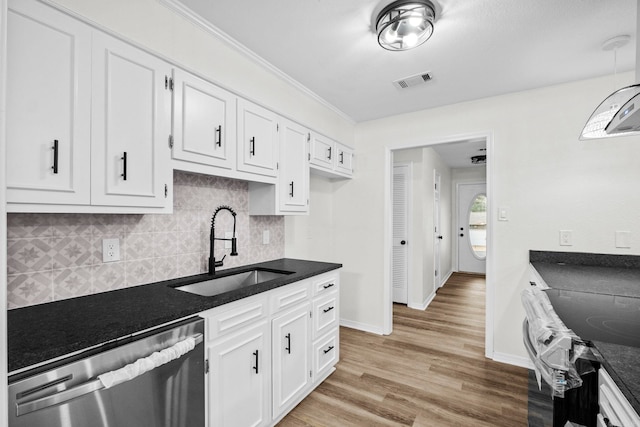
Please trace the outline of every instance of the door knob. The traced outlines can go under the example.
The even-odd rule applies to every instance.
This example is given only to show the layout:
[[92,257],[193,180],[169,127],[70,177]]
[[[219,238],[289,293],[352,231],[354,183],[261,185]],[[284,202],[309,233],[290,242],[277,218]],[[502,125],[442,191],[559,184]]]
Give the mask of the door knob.
[[444,237],[440,235],[439,234],[438,239],[442,240],[443,238]]
[[403,239],[400,243],[401,245],[405,245],[406,243],[405,239],[404,241]]

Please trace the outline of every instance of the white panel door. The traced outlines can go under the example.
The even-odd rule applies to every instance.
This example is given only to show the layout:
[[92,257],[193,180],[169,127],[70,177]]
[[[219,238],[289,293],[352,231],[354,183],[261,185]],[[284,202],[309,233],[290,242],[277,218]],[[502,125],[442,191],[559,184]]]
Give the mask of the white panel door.
[[270,368],[271,363],[269,339],[269,324],[265,320],[254,326],[208,346],[208,357],[210,365],[209,382],[209,396],[210,402],[209,427],[253,427],[267,425],[271,419],[270,414],[269,387],[271,383]]
[[237,170],[263,175],[277,177],[278,152],[278,116],[271,111],[245,100],[238,99],[238,155]]
[[457,188],[458,217],[457,221],[458,247],[458,271],[482,274],[486,273],[486,239],[487,231],[486,227],[487,223],[486,210],[487,205],[486,196],[486,184],[482,183],[480,184],[459,184]]
[[166,89],[165,82],[171,71],[170,66],[160,59],[112,37],[96,32],[93,37],[92,124],[92,204],[99,205],[162,207],[165,203],[165,187],[172,178],[168,140],[170,132],[170,91]]
[[7,97],[6,120],[7,158],[12,160],[6,163],[7,193],[8,202],[51,204],[71,204],[88,205],[90,200],[89,160],[90,156],[91,66],[91,31],[89,27],[39,2],[27,1],[10,1],[7,19]]
[[309,134],[307,129],[295,123],[285,120],[283,120],[280,132],[281,161],[279,179],[279,206],[281,211],[290,212],[308,212],[309,188],[309,166],[307,158],[307,145]]
[[273,388],[273,418],[277,418],[287,407],[291,403],[296,400],[311,382],[311,344],[309,315],[311,306],[307,303],[293,311],[272,320]]
[[441,278],[441,242],[443,238],[442,234],[441,225],[440,195],[441,179],[440,173],[436,170],[434,170],[434,267],[435,287],[442,287]]
[[310,144],[310,164],[321,167],[328,170],[333,170],[334,166],[334,141],[331,140],[319,134],[312,134]]
[[235,167],[236,115],[236,95],[182,70],[174,69],[173,112],[173,158],[228,169]]
[[393,222],[392,239],[393,243],[392,262],[392,273],[393,301],[399,303],[407,304],[408,300],[408,208],[409,197],[410,165],[394,165],[393,170]]

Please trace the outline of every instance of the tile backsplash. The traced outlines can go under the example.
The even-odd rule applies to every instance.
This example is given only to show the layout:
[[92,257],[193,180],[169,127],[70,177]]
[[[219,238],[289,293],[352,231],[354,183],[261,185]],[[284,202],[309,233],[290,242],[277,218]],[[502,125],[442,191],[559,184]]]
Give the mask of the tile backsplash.
[[[7,296],[9,309],[42,303],[206,272],[209,252],[209,233],[213,211],[220,205],[229,205],[237,212],[236,223],[238,256],[231,258],[222,241],[216,241],[216,260],[227,254],[221,269],[284,257],[284,218],[276,216],[248,216],[248,182],[176,171],[174,175],[174,214],[16,214],[8,214],[7,223]],[[120,243],[120,261],[102,263],[102,240],[106,238],[118,238]],[[230,212],[222,211],[216,216],[216,237],[222,237],[233,229],[233,220]],[[269,231],[269,244],[263,244],[263,233]]]

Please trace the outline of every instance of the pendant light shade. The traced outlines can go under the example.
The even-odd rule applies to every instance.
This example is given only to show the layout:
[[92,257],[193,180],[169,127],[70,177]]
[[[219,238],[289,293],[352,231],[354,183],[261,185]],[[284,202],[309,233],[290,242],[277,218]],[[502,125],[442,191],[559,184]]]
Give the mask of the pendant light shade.
[[435,19],[435,9],[433,3],[427,0],[398,0],[393,2],[383,9],[378,16],[376,25],[376,29],[380,46],[388,50],[399,51],[411,49],[424,43],[433,34],[433,23]]

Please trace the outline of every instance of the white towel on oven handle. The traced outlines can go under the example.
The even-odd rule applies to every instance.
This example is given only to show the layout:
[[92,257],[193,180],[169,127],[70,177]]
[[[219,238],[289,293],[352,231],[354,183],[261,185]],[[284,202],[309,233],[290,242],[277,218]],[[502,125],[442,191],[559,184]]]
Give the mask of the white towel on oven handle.
[[105,388],[109,388],[122,383],[133,379],[157,367],[179,358],[195,348],[195,338],[189,337],[169,347],[145,357],[139,359],[121,368],[99,375],[98,378]]

